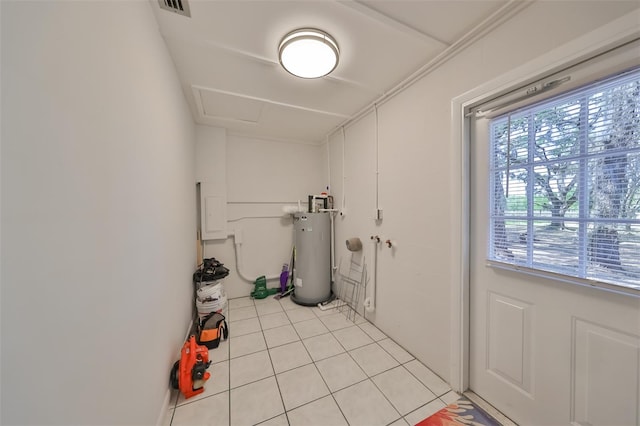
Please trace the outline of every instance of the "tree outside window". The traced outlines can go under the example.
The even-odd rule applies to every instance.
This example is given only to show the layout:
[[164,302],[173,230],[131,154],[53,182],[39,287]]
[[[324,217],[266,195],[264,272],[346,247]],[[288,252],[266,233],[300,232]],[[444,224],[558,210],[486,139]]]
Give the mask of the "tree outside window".
[[637,69],[493,119],[491,123],[491,245],[488,256],[493,260],[640,289],[640,70]]

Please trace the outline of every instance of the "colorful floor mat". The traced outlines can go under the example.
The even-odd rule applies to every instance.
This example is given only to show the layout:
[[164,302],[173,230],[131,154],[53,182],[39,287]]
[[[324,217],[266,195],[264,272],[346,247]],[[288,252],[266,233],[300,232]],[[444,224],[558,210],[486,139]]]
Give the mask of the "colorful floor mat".
[[461,398],[418,423],[414,426],[457,426],[461,425],[482,426],[501,426],[499,422],[466,398]]

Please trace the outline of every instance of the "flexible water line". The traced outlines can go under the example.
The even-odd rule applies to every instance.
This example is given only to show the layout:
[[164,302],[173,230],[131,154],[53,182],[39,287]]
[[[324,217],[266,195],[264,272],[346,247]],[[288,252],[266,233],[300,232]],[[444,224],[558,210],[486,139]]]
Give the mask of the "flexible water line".
[[[248,277],[242,270],[242,258],[241,247],[242,243],[241,230],[235,230],[228,234],[229,237],[233,237],[234,241],[234,249],[236,260],[236,268],[239,276],[244,280],[253,283],[257,277],[253,278]],[[280,274],[265,276],[266,280],[271,281],[280,279]]]

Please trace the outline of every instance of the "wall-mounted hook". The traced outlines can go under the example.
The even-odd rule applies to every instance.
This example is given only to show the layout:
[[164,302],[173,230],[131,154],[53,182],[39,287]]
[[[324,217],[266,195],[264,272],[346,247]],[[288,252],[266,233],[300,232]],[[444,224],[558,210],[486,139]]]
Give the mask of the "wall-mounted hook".
[[391,248],[393,244],[391,240],[386,240],[385,243],[388,247],[389,248]]
[[371,236],[370,239],[375,241],[376,243],[380,243],[381,241],[380,237],[376,235],[377,236]]

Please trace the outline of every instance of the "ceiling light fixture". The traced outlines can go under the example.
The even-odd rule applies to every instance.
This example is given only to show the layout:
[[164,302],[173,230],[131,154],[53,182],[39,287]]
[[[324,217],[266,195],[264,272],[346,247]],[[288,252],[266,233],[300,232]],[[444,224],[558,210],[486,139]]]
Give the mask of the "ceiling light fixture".
[[304,28],[293,31],[285,36],[279,44],[279,60],[284,69],[296,76],[309,79],[322,77],[327,75],[333,71],[337,66],[339,55],[339,50],[336,42],[330,35],[323,31],[315,29]]

